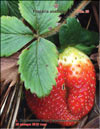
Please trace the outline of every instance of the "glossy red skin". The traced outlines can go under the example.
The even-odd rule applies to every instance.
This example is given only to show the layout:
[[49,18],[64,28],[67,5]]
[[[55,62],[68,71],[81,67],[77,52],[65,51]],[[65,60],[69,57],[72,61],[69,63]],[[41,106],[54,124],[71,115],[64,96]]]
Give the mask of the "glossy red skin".
[[[71,70],[72,65],[62,66],[60,63],[60,67],[63,67],[61,68],[64,73],[65,77],[64,76],[65,80],[65,83],[68,90],[68,97],[66,98],[68,103],[68,107],[70,111],[73,115],[79,115],[80,118],[86,115],[92,108],[94,103],[95,93],[96,83],[95,74],[95,70],[93,65],[90,60],[87,59],[87,64],[82,63],[78,64],[72,69]],[[79,67],[81,69],[80,72],[77,72],[76,67]],[[77,76],[75,76],[73,75],[73,71],[74,73],[75,71]]]
[[[37,116],[37,118],[44,120],[49,120],[52,124],[52,122],[60,124],[63,126],[71,126],[75,124],[76,122],[77,124],[78,116],[73,116],[68,110],[67,104],[66,101],[67,90],[64,85],[65,85],[64,80],[64,76],[61,72],[60,74],[60,71],[58,67],[58,78],[56,80],[57,85],[55,86],[53,86],[53,88],[50,94],[48,94],[50,95],[43,98],[39,98],[34,94],[32,94],[28,91],[26,91],[26,98],[28,105],[33,113]],[[69,121],[72,120],[72,122]],[[74,123],[73,121],[74,119]],[[54,120],[56,121],[53,121]]]
[[[88,65],[82,63],[80,64],[76,64],[78,65],[74,67],[80,67],[81,69],[80,73],[77,73],[78,76],[77,77],[73,76],[73,73],[74,69],[70,71],[71,65],[65,66],[65,67],[60,64],[59,63],[58,72],[58,76],[56,80],[57,85],[52,87],[54,88],[52,90],[50,94],[50,95],[40,99],[34,94],[32,94],[28,91],[26,91],[26,98],[28,105],[33,113],[37,116],[37,118],[44,120],[49,120],[49,122],[52,122],[60,124],[63,126],[71,126],[75,125],[78,121],[80,119],[88,113],[92,108],[94,103],[96,79],[95,81],[95,71],[93,66],[91,62],[88,59]],[[63,90],[63,85],[65,85],[65,87]],[[59,121],[61,120],[66,120],[64,121]],[[52,121],[52,120],[56,120],[57,121]]]

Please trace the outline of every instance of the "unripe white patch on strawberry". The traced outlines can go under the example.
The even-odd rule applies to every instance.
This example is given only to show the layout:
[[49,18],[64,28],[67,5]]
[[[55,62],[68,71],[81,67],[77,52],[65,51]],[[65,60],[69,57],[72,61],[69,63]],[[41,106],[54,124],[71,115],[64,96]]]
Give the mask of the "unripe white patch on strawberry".
[[90,60],[88,56],[87,56],[82,52],[78,50],[77,49],[72,47],[69,47],[65,49],[64,52],[59,55],[59,59],[58,64],[63,64],[61,65],[66,66],[71,65],[70,70],[72,70],[73,71],[72,76],[78,76],[78,73],[82,72],[81,71],[81,70],[80,66],[77,66],[77,64],[79,64],[83,63],[88,65],[88,60]]
[[81,62],[87,63],[87,59],[89,59],[89,57],[84,54],[84,53],[80,51],[75,48],[71,47],[69,47],[65,49],[64,52],[59,55],[59,59],[58,63],[63,63],[61,64],[65,65],[74,64],[72,65],[79,64]]

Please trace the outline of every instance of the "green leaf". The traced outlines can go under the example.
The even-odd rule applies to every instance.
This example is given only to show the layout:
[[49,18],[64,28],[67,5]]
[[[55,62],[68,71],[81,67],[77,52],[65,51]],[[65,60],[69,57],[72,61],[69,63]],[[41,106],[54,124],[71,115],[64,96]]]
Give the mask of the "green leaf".
[[7,1],[1,1],[1,15],[8,15],[8,8]]
[[78,44],[74,46],[76,48],[82,51],[87,54],[91,54],[91,51],[97,46],[93,45],[87,46],[83,44]]
[[77,19],[73,18],[68,18],[66,21],[67,23],[61,27],[59,34],[59,38],[60,42],[62,48],[64,48],[68,46],[72,46],[77,48],[86,53],[86,54],[90,54],[92,51],[96,46],[99,42],[99,34],[97,32],[89,31],[81,27],[81,25]]
[[21,17],[18,7],[18,0],[14,1],[14,0],[7,1],[9,0],[3,0],[5,1],[1,1],[1,16],[4,15],[15,16],[20,18]]
[[58,7],[58,11],[65,12],[69,11],[67,10],[71,8],[74,3],[74,1],[73,0],[67,1],[69,0],[65,1],[57,1]]
[[29,90],[33,93],[36,93],[38,97],[44,97],[44,96],[49,94],[52,89],[52,86],[56,84],[55,77],[56,79],[57,72],[57,68],[56,68],[58,61],[58,56],[57,52],[56,47],[53,43],[45,39],[41,38],[40,39],[34,42],[30,45],[28,49],[23,50],[19,58],[18,65],[19,63],[19,71],[21,74],[21,80],[24,81],[26,89],[31,89]]
[[33,39],[33,35],[30,29],[23,24],[22,21],[18,20],[16,17],[2,16],[1,19],[1,57],[4,56],[9,56],[15,53],[19,50],[31,40]]
[[37,34],[43,34],[49,31],[50,31],[51,28],[55,28],[57,24],[56,24],[59,20],[59,13],[55,12],[57,9],[55,7],[55,1],[35,1],[37,0],[29,1],[22,1],[20,0],[19,7],[21,14],[24,18],[24,19],[30,23],[33,28],[37,31]]
[[15,0],[6,1],[8,2],[8,7],[10,12],[10,16],[15,16],[19,18],[21,17],[20,12],[18,6],[18,0],[14,1]]

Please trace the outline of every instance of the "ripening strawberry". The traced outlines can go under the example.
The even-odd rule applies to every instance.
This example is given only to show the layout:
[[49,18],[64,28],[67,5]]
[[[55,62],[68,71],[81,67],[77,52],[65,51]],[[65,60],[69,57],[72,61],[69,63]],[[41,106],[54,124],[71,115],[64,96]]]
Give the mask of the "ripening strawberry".
[[30,91],[26,91],[26,97],[27,103],[31,110],[37,117],[38,119],[47,120],[49,121],[47,122],[53,123],[57,123],[62,125],[63,126],[69,126],[73,125],[78,122],[78,117],[76,116],[74,116],[68,111],[66,99],[67,93],[67,89],[65,88],[64,77],[63,73],[61,73],[59,66],[58,69],[58,76],[56,80],[56,86],[53,86],[53,88],[50,94],[48,94],[50,95],[43,98],[38,98],[35,94],[31,94]]
[[65,77],[65,84],[68,89],[68,97],[65,99],[67,99],[68,107],[70,111],[73,115],[80,115],[78,116],[82,117],[88,113],[92,108],[94,103],[95,91],[96,81],[95,74],[95,70],[93,65],[88,56],[85,55],[85,54],[78,50],[72,47],[67,47],[62,54],[60,54],[59,58],[59,62],[60,68],[61,66],[63,70],[61,71],[64,73]]
[[45,120],[49,120],[49,122],[52,122],[60,124],[63,126],[72,126],[75,124],[85,115],[92,109],[94,103],[95,91],[96,80],[95,77],[95,71],[93,65],[88,57],[84,54],[75,48],[69,47],[61,54],[60,53],[58,64],[59,62],[58,71],[58,76],[56,80],[56,86],[53,86],[53,88],[49,96],[47,96],[43,98],[38,98],[35,94],[31,94],[30,91],[26,91],[26,98],[28,105],[32,111],[37,117],[39,119]]

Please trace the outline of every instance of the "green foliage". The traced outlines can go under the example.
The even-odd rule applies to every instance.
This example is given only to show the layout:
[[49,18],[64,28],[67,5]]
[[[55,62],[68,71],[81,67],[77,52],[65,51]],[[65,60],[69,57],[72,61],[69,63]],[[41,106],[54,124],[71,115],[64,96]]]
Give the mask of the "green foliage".
[[59,19],[59,13],[47,13],[43,12],[42,14],[33,11],[44,11],[53,11],[51,10],[56,11],[56,8],[54,7],[55,3],[55,1],[45,1],[45,3],[42,1],[20,1],[19,6],[21,14],[30,25],[35,29],[36,33],[36,34],[33,33],[29,28],[29,26],[24,25],[23,22],[15,17],[2,16],[1,19],[1,57],[4,56],[9,56],[15,53],[22,48],[28,43],[32,40],[33,40],[35,35],[38,35],[38,36],[37,40],[30,45],[29,45],[28,49],[23,50],[23,51],[20,56],[19,63],[19,71],[21,74],[21,80],[24,81],[26,89],[30,89],[31,93],[35,93],[39,96],[37,97],[42,97],[49,94],[52,89],[52,86],[57,84],[56,83],[55,79],[57,75],[57,68],[58,55],[57,50],[54,44],[51,42],[47,40],[40,38],[39,39],[39,35],[49,31],[50,31],[49,28],[54,28]]
[[33,35],[30,29],[23,24],[22,21],[21,21],[15,17],[3,16],[1,18],[1,57],[4,56],[9,56],[15,53],[28,43],[31,39],[32,41]]
[[6,0],[2,0],[1,3],[1,16],[4,15],[15,16],[20,18],[21,17],[18,7],[18,0],[14,1],[15,0],[8,0],[10,1]]
[[64,12],[62,11],[66,12],[67,10],[71,8],[74,3],[74,1],[73,0],[67,1],[69,0],[63,1],[59,1],[61,0],[57,1],[58,7],[58,11]]
[[8,15],[8,10],[7,1],[1,1],[1,15]]
[[91,44],[92,45],[87,46],[89,45],[82,44],[78,44],[74,46],[76,48],[82,51],[87,54],[90,54],[92,51],[96,46]]
[[97,32],[95,32],[89,31],[81,27],[80,23],[74,18],[69,18],[66,20],[66,24],[62,26],[59,33],[59,37],[60,43],[63,49],[64,48],[68,46],[73,46],[79,49],[87,54],[90,54],[93,48],[96,48],[94,47],[98,44],[99,36]]
[[[18,14],[21,14],[24,20],[24,24],[22,21],[15,17],[3,16],[1,18],[1,57],[6,56],[10,56],[15,53],[21,49],[26,47],[27,43],[30,43],[27,48],[23,50],[19,58],[18,65],[19,63],[19,67],[20,77],[23,82],[24,80],[24,82],[26,89],[30,89],[31,92],[36,94],[39,97],[43,97],[49,94],[52,89],[52,86],[57,84],[56,83],[55,79],[57,76],[58,54],[56,47],[54,44],[55,43],[59,48],[61,44],[61,49],[58,50],[61,51],[67,46],[73,46],[89,54],[98,42],[98,34],[94,32],[91,32],[82,28],[79,22],[74,18],[68,18],[67,20],[67,24],[63,25],[60,30],[59,36],[58,38],[58,33],[50,37],[46,37],[46,39],[42,38],[43,35],[48,35],[48,32],[53,32],[51,31],[53,29],[57,26],[59,19],[59,15],[60,15],[59,11],[67,11],[73,5],[73,1],[40,1],[36,0],[28,1],[20,0],[18,5],[18,2],[18,1],[9,0],[11,1],[4,0],[6,1],[1,1],[1,15],[9,15],[13,16],[22,17]],[[59,40],[60,38],[60,44],[58,44]],[[57,4],[59,5],[57,9]],[[19,10],[18,12],[18,7],[19,5]],[[52,41],[47,41],[50,40]]]
[[58,56],[57,51],[55,45],[49,41],[45,39],[41,38],[30,44],[32,45],[28,47],[30,48],[25,49],[20,56],[19,61],[19,71],[21,74],[21,78],[25,83],[26,90],[27,89],[31,89],[29,90],[33,93],[35,93],[39,96],[37,97],[42,97],[49,94],[52,88],[52,85],[56,84],[55,77],[57,73],[57,69],[56,68],[58,60]]
[[[19,6],[20,11],[24,19],[25,18],[37,32],[38,35],[39,33],[39,35],[47,32],[50,31],[50,28],[55,28],[56,26],[56,24],[59,20],[59,13],[55,12],[54,11],[58,10],[53,6],[55,5],[55,1],[20,1]],[[54,12],[51,12],[52,11]]]

